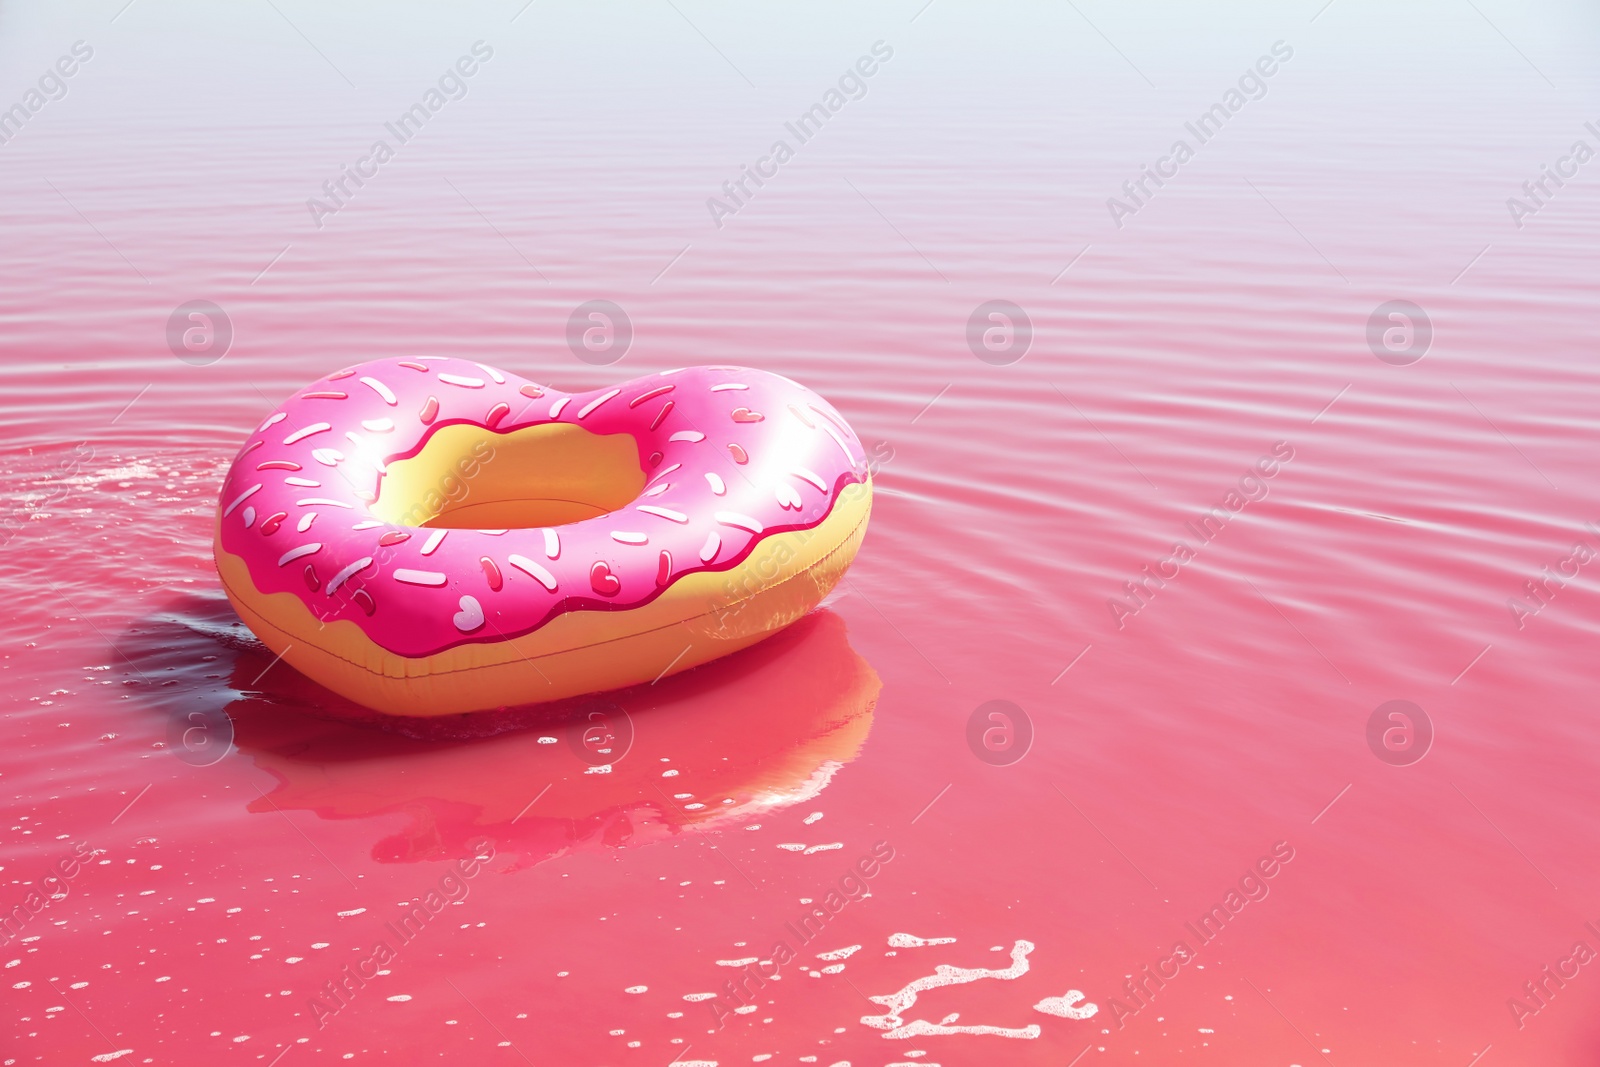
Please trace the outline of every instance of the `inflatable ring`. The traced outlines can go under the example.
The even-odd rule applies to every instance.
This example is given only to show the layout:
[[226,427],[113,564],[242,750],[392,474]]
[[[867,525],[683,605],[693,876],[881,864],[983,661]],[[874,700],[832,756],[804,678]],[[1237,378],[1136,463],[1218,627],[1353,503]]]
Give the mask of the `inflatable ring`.
[[870,514],[871,478],[859,440],[831,404],[788,378],[742,367],[700,367],[667,372],[586,393],[566,394],[464,359],[423,357],[370,362],[332,374],[293,396],[262,423],[232,462],[219,502],[214,551],[223,587],[239,616],[270,650],[307,676],[355,702],[390,715],[433,716],[547,701],[651,681],[754,644],[812,610],[841,578],[860,546]]

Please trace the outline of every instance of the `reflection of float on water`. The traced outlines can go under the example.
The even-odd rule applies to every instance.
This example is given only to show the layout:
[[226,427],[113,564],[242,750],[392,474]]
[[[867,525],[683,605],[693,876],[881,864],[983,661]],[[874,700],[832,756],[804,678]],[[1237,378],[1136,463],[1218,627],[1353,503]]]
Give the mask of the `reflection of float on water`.
[[[278,664],[252,685],[272,661],[257,646],[220,650],[213,638],[233,621],[178,610],[156,621],[162,629],[188,629],[186,648],[173,648],[181,634],[144,632],[141,668],[148,674],[170,659],[195,685],[150,696],[169,716],[225,701],[239,750],[280,781],[275,791],[250,805],[251,811],[308,810],[333,820],[403,813],[410,822],[401,832],[374,844],[374,858],[392,863],[462,855],[469,841],[489,836],[502,853],[521,852],[525,866],[583,846],[637,844],[689,830],[744,824],[764,812],[816,797],[840,767],[856,756],[869,730],[880,683],[872,668],[850,648],[842,619],[822,609],[750,649],[659,682],[549,709],[517,709],[495,717],[471,716],[437,728],[458,730],[457,737],[414,738],[342,720],[367,714]],[[202,692],[196,660],[225,650],[232,660],[230,683]],[[460,739],[458,733],[503,727],[515,721],[534,723],[496,736]]]
[[761,812],[814,797],[864,743],[879,688],[877,675],[849,648],[842,619],[821,611],[752,649],[684,674],[589,702],[574,719],[558,728],[535,727],[478,741],[422,741],[379,735],[364,727],[272,713],[237,715],[237,745],[282,784],[251,810],[306,809],[328,818],[356,818],[397,811],[411,816],[411,826],[375,846],[375,857],[388,862],[438,858],[460,853],[470,839],[488,835],[502,851],[521,850],[531,863],[585,844],[625,845],[663,837],[688,829],[746,820]]

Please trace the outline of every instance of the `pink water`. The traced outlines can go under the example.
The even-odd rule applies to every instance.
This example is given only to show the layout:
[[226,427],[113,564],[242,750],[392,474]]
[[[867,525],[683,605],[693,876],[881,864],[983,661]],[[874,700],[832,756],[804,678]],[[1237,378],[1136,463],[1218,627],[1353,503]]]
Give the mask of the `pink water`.
[[[94,51],[0,150],[0,387],[5,519],[0,858],[0,1063],[942,1064],[1590,1064],[1600,1055],[1600,933],[1600,726],[1593,697],[1600,531],[1593,312],[1600,227],[1593,107],[1599,16],[1576,3],[1111,5],[744,9],[705,5],[399,7],[137,3],[93,12],[7,7],[0,17],[0,105],[10,106],[81,39]],[[622,698],[634,738],[609,775],[590,773],[566,726],[535,725],[476,739],[416,739],[328,718],[346,710],[254,645],[222,598],[209,550],[217,490],[242,437],[292,391],[339,365],[399,353],[469,356],[573,392],[684,364],[749,364],[800,379],[837,405],[878,460],[876,510],[859,562],[818,616],[750,652]],[[335,213],[306,206],[481,39],[494,53]],[[624,307],[635,337],[618,363],[579,361],[564,339],[573,308],[599,298]],[[222,359],[190,364],[168,349],[168,316],[194,299],[219,304],[235,335]],[[1033,325],[1027,352],[973,353],[967,319],[991,299],[1020,305]],[[785,129],[881,39],[893,52],[806,144]],[[910,1037],[861,1023],[935,967],[1008,969],[1016,951],[1027,972],[928,989],[900,1013]],[[1292,52],[1204,145],[1186,129],[1280,41]],[[717,227],[706,202],[782,138],[796,150]],[[1368,318],[1396,299],[1422,307],[1433,336],[1394,334],[1369,346]],[[1121,190],[1182,137],[1195,152],[1136,205]],[[751,956],[769,977],[741,1014],[727,986]],[[968,722],[993,699],[1018,705],[1010,740]],[[439,913],[403,944],[389,928],[433,892]],[[835,910],[807,942],[793,928],[833,890]],[[1191,929],[1217,904],[1228,918],[1208,945]],[[313,1007],[348,964],[365,983]],[[1528,198],[1544,163],[1570,175]],[[954,942],[894,948],[896,933]]]

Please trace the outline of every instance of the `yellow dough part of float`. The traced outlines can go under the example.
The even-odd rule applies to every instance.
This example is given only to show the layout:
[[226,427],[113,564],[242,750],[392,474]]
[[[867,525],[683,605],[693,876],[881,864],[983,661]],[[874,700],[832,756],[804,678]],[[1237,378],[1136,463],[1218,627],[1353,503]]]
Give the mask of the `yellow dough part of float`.
[[[215,556],[223,587],[239,616],[272,652],[313,681],[363,705],[388,714],[428,717],[557,700],[649,682],[745,648],[791,624],[816,607],[840,580],[862,543],[871,510],[872,480],[853,434],[835,472],[811,455],[789,464],[829,487],[809,525],[776,529],[796,494],[780,485],[761,512],[752,491],[735,499],[734,478],[760,479],[759,469],[733,467],[724,455],[666,476],[668,483],[711,488],[708,507],[737,506],[741,511],[687,516],[654,504],[666,500],[687,513],[694,505],[676,492],[650,498],[647,486],[661,484],[667,459],[642,432],[599,433],[588,427],[548,421],[514,430],[463,422],[433,427],[410,454],[391,454],[372,490],[335,510],[321,497],[321,513],[300,530],[311,537],[326,523],[402,540],[399,551],[439,545],[437,530],[498,545],[499,563],[449,570],[449,596],[488,609],[510,595],[546,594],[522,569],[576,590],[582,575],[583,606],[567,604],[533,629],[496,639],[498,627],[481,627],[472,638],[424,655],[399,654],[374,640],[363,615],[327,592],[331,584],[345,601],[356,587],[377,590],[379,613],[405,608],[409,588],[392,580],[417,573],[402,566],[446,557],[378,559],[382,549],[351,547],[306,582],[315,590],[281,583],[302,565],[291,540],[274,539],[266,565],[230,548],[251,545],[227,529],[229,496],[244,480],[226,486],[216,528]],[[672,519],[659,525],[670,534],[688,516],[722,533],[693,532],[700,553],[658,551],[664,583],[655,577],[656,551],[641,564],[660,587],[632,606],[592,603],[609,580],[626,589],[633,577],[612,528],[641,525],[632,512]],[[733,523],[756,525],[736,565],[722,563],[740,530]],[[530,547],[558,543],[567,573]],[[697,431],[677,433],[677,444],[716,444]],[[290,462],[270,459],[257,465],[274,476]],[[261,460],[248,444],[234,468]],[[754,407],[742,391],[736,424]],[[314,612],[324,594],[342,609]],[[650,397],[649,378],[631,385]],[[761,400],[763,411],[776,410],[777,401]],[[651,529],[652,547],[667,542]],[[331,579],[326,569],[349,560]],[[452,493],[455,480],[470,489]]]

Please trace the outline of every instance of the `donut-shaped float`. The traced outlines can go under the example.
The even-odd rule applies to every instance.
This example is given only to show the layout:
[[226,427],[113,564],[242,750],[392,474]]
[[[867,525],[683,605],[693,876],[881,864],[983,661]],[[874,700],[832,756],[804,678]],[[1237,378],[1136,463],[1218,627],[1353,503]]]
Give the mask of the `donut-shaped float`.
[[652,681],[751,645],[805,615],[834,587],[860,547],[870,513],[871,477],[859,440],[835,409],[815,393],[778,374],[737,367],[683,368],[576,395],[564,393],[466,359],[423,357],[373,361],[334,373],[299,392],[265,420],[234,459],[219,499],[214,551],[223,587],[242,620],[282,660],[333,691],[381,713],[434,716],[548,701]]

